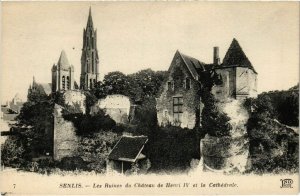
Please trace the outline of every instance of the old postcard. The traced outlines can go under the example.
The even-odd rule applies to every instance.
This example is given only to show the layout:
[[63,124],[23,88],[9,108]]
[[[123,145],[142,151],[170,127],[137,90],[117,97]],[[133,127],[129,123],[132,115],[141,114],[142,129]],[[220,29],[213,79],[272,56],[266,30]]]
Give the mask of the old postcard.
[[1,159],[0,188],[3,195],[17,194],[21,195],[42,194],[54,195],[143,194],[159,195],[166,194],[232,194],[297,194],[299,190],[299,2],[168,2],[97,2],[93,1],[81,2],[40,1],[36,2],[1,2],[1,122]]

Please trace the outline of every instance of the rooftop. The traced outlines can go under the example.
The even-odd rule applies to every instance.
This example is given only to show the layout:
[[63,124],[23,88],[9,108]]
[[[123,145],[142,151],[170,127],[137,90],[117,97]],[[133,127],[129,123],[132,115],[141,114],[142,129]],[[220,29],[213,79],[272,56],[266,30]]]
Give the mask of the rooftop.
[[108,157],[108,159],[113,160],[129,162],[134,162],[141,157],[145,157],[141,154],[142,149],[143,151],[144,146],[147,142],[148,141],[148,137],[146,136],[122,136],[120,140],[118,142],[114,147],[110,153]]

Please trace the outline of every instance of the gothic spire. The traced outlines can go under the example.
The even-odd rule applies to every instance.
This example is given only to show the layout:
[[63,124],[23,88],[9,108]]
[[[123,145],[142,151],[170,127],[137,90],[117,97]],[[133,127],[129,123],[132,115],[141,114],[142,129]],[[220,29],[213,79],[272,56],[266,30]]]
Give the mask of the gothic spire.
[[89,9],[89,14],[88,18],[87,27],[85,28],[89,28],[89,27],[93,28],[93,23],[91,11],[91,6]]

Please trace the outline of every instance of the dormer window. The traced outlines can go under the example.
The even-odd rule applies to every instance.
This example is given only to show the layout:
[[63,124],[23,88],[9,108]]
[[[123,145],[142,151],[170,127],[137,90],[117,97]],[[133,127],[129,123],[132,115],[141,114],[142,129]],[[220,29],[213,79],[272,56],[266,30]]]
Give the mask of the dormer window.
[[185,87],[188,91],[191,87],[191,79],[190,78],[186,78],[185,83]]

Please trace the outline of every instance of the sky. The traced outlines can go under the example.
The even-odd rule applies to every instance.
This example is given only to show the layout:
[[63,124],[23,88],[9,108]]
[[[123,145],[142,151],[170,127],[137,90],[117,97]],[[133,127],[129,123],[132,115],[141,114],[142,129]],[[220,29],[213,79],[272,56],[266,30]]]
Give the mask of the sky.
[[101,78],[110,71],[120,71],[126,74],[133,73],[143,69],[150,68],[154,70],[167,70],[177,49],[184,54],[194,57],[205,63],[212,63],[213,57],[213,47],[217,45],[220,49],[220,56],[222,60],[233,38],[237,39],[249,59],[258,73],[258,92],[287,89],[297,84],[299,80],[299,2],[294,2],[3,2],[1,16],[1,70],[0,74],[1,102],[12,99],[15,94],[19,92],[21,99],[26,100],[28,88],[34,75],[37,82],[44,83],[51,83],[51,66],[58,61],[61,50],[65,50],[69,61],[75,68],[75,80],[79,83],[83,30],[87,22],[89,7],[91,6],[94,26],[97,30],[97,44],[100,61],[99,69]]

